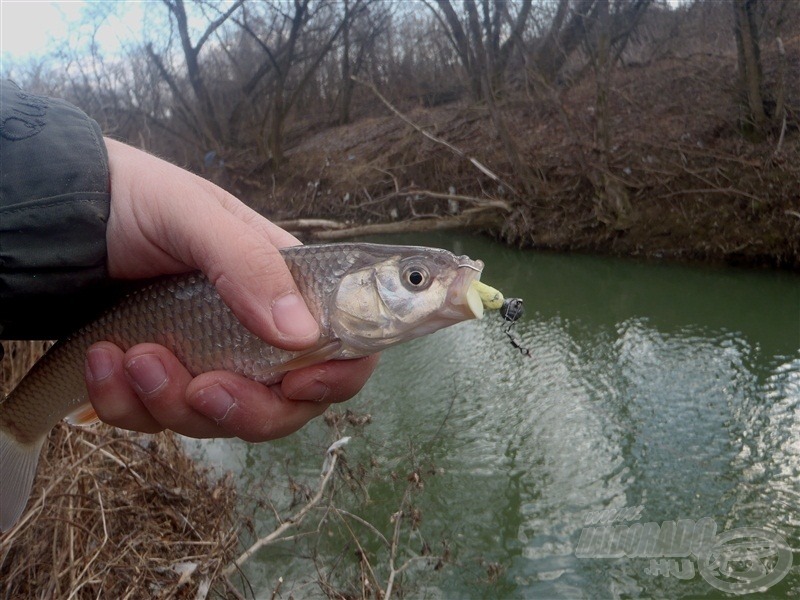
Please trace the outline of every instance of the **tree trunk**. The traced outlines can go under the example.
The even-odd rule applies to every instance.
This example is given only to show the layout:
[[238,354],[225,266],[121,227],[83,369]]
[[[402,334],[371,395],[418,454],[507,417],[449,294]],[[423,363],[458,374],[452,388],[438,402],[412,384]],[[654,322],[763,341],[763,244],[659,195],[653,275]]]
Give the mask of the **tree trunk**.
[[444,14],[451,43],[455,49],[459,57],[470,82],[470,86],[473,98],[477,99],[481,99],[481,78],[476,59],[471,47],[466,33],[457,14],[453,8],[449,0],[437,0],[438,5]]
[[271,161],[274,169],[276,169],[283,163],[283,125],[286,112],[283,100],[283,87],[276,93],[272,108],[267,143]]
[[344,0],[344,23],[342,33],[342,66],[341,70],[342,82],[342,87],[340,101],[339,125],[343,125],[350,122],[350,107],[354,84],[351,78],[350,35],[351,25],[352,25],[349,12],[349,4],[348,0]]
[[481,35],[480,22],[477,9],[473,0],[465,0],[465,5],[468,15],[468,23],[475,47],[474,52],[476,59],[476,70],[480,78],[481,97],[486,103],[491,118],[512,168],[522,182],[525,193],[529,200],[534,194],[534,176],[522,156],[507,126],[501,111],[495,102],[495,90],[493,86],[493,54],[485,46]]
[[598,219],[617,229],[627,229],[630,213],[630,205],[627,191],[611,173],[611,151],[612,141],[610,95],[611,87],[611,77],[613,64],[611,50],[611,25],[609,0],[597,0],[597,14],[594,29],[594,52],[596,87],[596,117],[595,146],[598,157],[599,176],[593,176],[596,195],[596,211]]
[[553,23],[536,50],[535,59],[539,72],[546,82],[554,81],[571,54],[591,32],[594,13],[597,9],[596,0],[577,0],[572,10],[571,15],[567,21],[567,14],[570,10],[570,0],[560,0]]
[[734,31],[736,39],[738,58],[739,81],[740,91],[746,99],[748,118],[757,134],[764,134],[767,122],[762,93],[762,72],[758,32],[755,11],[758,0],[733,0],[734,20]]

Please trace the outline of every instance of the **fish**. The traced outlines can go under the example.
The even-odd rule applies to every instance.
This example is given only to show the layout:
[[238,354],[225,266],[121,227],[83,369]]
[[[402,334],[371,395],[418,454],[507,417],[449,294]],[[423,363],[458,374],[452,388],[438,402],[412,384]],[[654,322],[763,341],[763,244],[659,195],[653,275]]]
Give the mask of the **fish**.
[[194,376],[212,370],[228,370],[267,385],[280,382],[286,372],[327,361],[363,357],[460,322],[483,317],[482,288],[478,284],[485,263],[438,248],[360,243],[291,246],[280,251],[310,311],[319,324],[321,334],[316,346],[304,351],[289,351],[271,346],[247,330],[225,304],[210,281],[200,273],[190,273],[157,280],[129,294],[94,321],[53,346],[0,405],[0,531],[7,531],[16,523],[28,502],[41,449],[50,431],[62,418],[73,424],[89,424],[98,420],[88,401],[84,378],[84,356],[91,343],[107,340],[126,350],[139,343],[152,342],[168,347]]

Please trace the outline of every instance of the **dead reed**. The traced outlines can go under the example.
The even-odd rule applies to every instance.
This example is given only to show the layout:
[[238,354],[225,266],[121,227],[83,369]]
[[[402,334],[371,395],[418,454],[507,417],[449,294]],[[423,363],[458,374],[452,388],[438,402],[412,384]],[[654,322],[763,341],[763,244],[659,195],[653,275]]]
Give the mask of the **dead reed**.
[[[122,431],[104,425],[88,428],[75,428],[62,423],[54,429],[42,454],[32,496],[26,511],[16,526],[0,536],[0,577],[3,598],[206,598],[210,591],[221,597],[239,597],[220,573],[235,557],[238,546],[238,527],[235,489],[230,478],[212,481],[207,470],[199,468],[187,455],[174,434],[148,435]],[[7,393],[46,347],[40,342],[4,342],[6,352],[2,364],[2,389]]]

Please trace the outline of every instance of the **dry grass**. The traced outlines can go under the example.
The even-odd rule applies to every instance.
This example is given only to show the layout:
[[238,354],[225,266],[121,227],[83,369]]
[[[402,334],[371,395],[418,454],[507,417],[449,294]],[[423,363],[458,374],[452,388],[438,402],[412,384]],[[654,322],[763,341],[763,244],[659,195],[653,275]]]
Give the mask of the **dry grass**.
[[21,342],[5,341],[1,343],[3,350],[0,354],[0,397],[5,398],[21,379],[29,369],[53,344],[49,341],[31,341]]
[[[366,118],[347,126],[320,130],[286,151],[289,162],[279,176],[236,191],[275,219],[320,217],[353,223],[404,222],[431,216],[446,217],[463,212],[471,204],[442,199],[448,193],[506,202],[512,208],[501,225],[487,228],[508,244],[542,248],[800,268],[800,222],[797,191],[800,174],[800,69],[800,36],[785,38],[787,117],[782,135],[780,123],[762,139],[748,130],[734,86],[737,77],[735,53],[700,53],[681,58],[663,57],[644,64],[613,69],[608,97],[609,148],[603,150],[598,130],[597,83],[590,71],[567,88],[522,86],[501,97],[499,105],[524,163],[531,167],[528,179],[514,169],[484,107],[464,101],[434,108],[412,108],[404,112],[414,123],[477,159],[509,185],[501,185],[441,144],[431,142],[393,115]],[[781,78],[776,50],[770,46],[764,48],[765,89],[776,91]],[[440,192],[437,199],[423,191]]]
[[[62,423],[54,429],[42,454],[32,497],[18,525],[0,537],[0,578],[3,598],[204,598],[210,591],[224,597],[239,597],[220,572],[235,556],[239,545],[235,490],[229,478],[215,482],[186,455],[174,434],[149,435],[125,432],[107,426],[75,428]],[[6,355],[2,363],[2,389],[6,394],[45,348],[41,342],[5,343]]]

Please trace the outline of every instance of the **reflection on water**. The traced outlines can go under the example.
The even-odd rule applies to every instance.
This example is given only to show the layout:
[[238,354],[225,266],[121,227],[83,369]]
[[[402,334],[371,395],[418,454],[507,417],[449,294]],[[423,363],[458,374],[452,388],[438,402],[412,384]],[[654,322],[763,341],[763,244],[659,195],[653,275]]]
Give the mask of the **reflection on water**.
[[[512,251],[481,239],[443,236],[402,240],[444,246],[487,262],[483,280],[510,295],[524,297],[528,314],[514,329],[531,356],[523,356],[508,343],[497,317],[461,325],[386,352],[377,373],[350,408],[371,413],[373,422],[347,451],[353,461],[373,455],[385,465],[414,451],[436,467],[416,501],[424,516],[422,528],[433,540],[448,539],[453,559],[445,569],[422,577],[427,595],[449,597],[717,597],[721,594],[698,574],[687,580],[652,570],[649,558],[577,558],[574,550],[588,521],[601,510],[635,508],[639,524],[712,518],[719,533],[745,526],[779,533],[795,552],[794,569],[768,590],[773,596],[800,595],[800,278],[791,274],[644,264],[630,261]],[[291,459],[295,476],[317,473],[328,433],[322,424],[314,424],[287,441],[255,446],[234,442],[207,442],[196,448],[209,462],[238,471],[244,486]],[[278,575],[301,577],[304,563],[270,554],[262,564],[249,567],[252,581],[267,597]],[[352,509],[384,520],[398,504],[398,487],[376,485],[368,491],[372,502],[367,508],[354,498]],[[487,577],[488,563],[500,564],[499,576]]]

